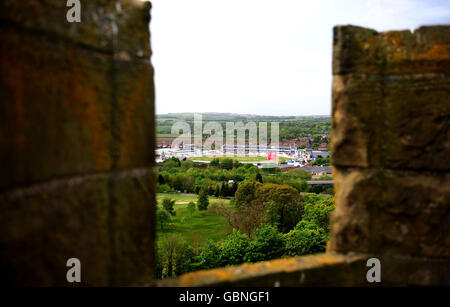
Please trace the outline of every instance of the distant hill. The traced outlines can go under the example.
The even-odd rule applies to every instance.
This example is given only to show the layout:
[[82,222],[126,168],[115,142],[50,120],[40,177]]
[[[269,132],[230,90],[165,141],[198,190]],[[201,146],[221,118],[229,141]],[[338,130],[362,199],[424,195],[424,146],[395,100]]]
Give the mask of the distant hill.
[[[303,148],[309,146],[306,136],[309,137],[314,149],[321,147],[327,147],[329,140],[329,135],[331,127],[331,117],[323,115],[315,116],[268,116],[247,114],[227,113],[202,113],[202,120],[204,123],[210,121],[216,121],[220,123],[225,131],[226,122],[234,122],[241,121],[245,123],[249,121],[262,122],[279,122],[280,141],[285,145],[295,144]],[[191,131],[194,131],[194,113],[169,113],[167,114],[158,114],[156,122],[156,131],[158,139],[158,143],[170,143],[170,139],[178,136],[178,134],[172,134],[171,130],[174,123],[180,120],[187,122],[191,126]],[[270,137],[270,125],[268,125],[268,137]]]
[[[228,113],[224,113],[208,112],[206,113],[202,113],[202,119],[207,121],[210,120],[225,121],[230,120],[231,121],[241,120],[245,121],[252,120],[272,120],[272,121],[276,120],[280,121],[293,120],[309,119],[316,118],[327,118],[331,117],[326,115],[308,116],[280,116],[262,115],[248,114]],[[156,117],[162,119],[173,119],[192,120],[195,113],[168,113],[166,114],[157,114]]]

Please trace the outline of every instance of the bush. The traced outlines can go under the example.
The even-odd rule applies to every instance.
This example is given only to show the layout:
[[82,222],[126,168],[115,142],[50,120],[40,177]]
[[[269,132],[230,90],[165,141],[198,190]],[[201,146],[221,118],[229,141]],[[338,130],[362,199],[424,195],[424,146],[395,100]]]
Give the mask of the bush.
[[219,257],[221,265],[233,265],[243,263],[245,260],[245,256],[250,243],[249,238],[245,235],[234,229],[233,228],[233,233],[228,236],[222,243],[220,257]]
[[176,168],[181,166],[181,162],[178,158],[174,157],[172,157],[163,161],[163,168],[166,169]]
[[160,185],[165,184],[165,181],[162,175],[160,173],[158,176],[158,182]]
[[207,210],[209,203],[209,201],[208,192],[206,188],[202,188],[199,193],[198,196],[197,206],[199,211],[202,211]]
[[168,184],[158,184],[157,187],[157,192],[160,193],[171,193],[176,192],[175,189],[171,188]]
[[171,221],[171,217],[170,213],[166,210],[164,209],[158,208],[156,212],[156,214],[157,224],[160,225],[161,230],[163,230],[165,225],[169,222]]
[[283,254],[283,239],[281,234],[277,232],[276,228],[267,224],[263,224],[262,226],[255,231],[253,240],[251,241],[247,252],[244,259],[247,262],[254,262],[268,260],[278,258]]
[[191,270],[191,261],[193,257],[193,252],[192,247],[179,237],[180,236],[172,235],[158,241],[156,252],[157,256],[157,270],[156,274],[157,278],[162,277],[160,278],[173,277],[185,273]]
[[175,200],[171,200],[170,198],[164,198],[162,202],[162,204],[163,208],[173,216],[175,216],[176,212],[175,214],[174,208]]
[[280,232],[287,232],[295,226],[301,218],[303,213],[303,198],[296,189],[288,185],[280,185],[268,183],[264,183],[258,187],[255,193],[256,197],[256,201],[266,204],[267,208],[268,219],[274,222],[278,222],[277,226]]
[[256,176],[255,180],[258,182],[263,183],[263,179],[261,174],[259,173],[257,173]]
[[233,167],[233,160],[229,158],[223,158],[222,160],[221,158],[220,164],[220,168],[227,170],[231,170]]
[[246,204],[249,204],[251,201],[256,199],[256,191],[259,186],[261,186],[261,183],[253,181],[245,181],[240,184],[239,185],[234,195],[234,203],[236,207],[240,207]]
[[311,165],[330,165],[330,158],[320,158],[320,157],[316,159],[315,160],[310,162]]
[[187,206],[187,211],[190,212],[188,213],[192,215],[195,211],[196,206],[194,202],[189,202]]
[[318,253],[324,252],[326,247],[326,243],[328,239],[328,235],[317,225],[311,222],[307,221],[300,221],[295,228],[288,233],[284,235],[283,239],[284,241],[284,249],[285,255],[290,256],[294,256]]
[[220,253],[220,249],[218,245],[213,241],[210,238],[205,244],[202,249],[200,253],[196,258],[197,262],[193,265],[196,270],[205,269],[209,269],[214,268],[220,266],[220,261],[219,257]]
[[209,165],[212,167],[219,167],[220,163],[220,160],[217,158],[213,158],[215,159],[212,159]]
[[321,228],[324,232],[328,233],[329,229],[329,217],[330,213],[334,210],[335,206],[334,205],[334,198],[330,198],[318,202],[312,203],[307,203],[304,208],[303,220],[313,223]]

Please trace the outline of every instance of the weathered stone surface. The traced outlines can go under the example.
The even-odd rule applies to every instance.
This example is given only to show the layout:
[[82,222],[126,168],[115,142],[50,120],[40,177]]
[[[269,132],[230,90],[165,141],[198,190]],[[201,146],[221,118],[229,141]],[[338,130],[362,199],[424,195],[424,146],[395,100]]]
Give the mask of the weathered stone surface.
[[2,167],[0,173],[0,186],[21,184],[45,180],[58,176],[89,172],[105,171],[111,168],[112,161],[110,147],[112,141],[110,116],[112,109],[110,102],[112,91],[109,76],[112,72],[110,57],[102,53],[92,52],[61,42],[56,43],[27,34],[3,29],[0,33],[2,41],[0,56],[1,71],[0,76],[0,87],[4,101],[1,105],[0,119]]
[[159,286],[190,286],[194,287],[215,286],[245,286],[272,287],[276,285],[281,287],[298,286],[319,286],[323,285],[336,286],[359,286],[368,284],[365,277],[367,255],[355,254],[346,256],[337,254],[326,254],[314,255],[274,260],[251,264],[246,264],[185,274],[176,279],[169,279],[157,282]]
[[36,37],[29,33],[19,33],[15,30],[1,29],[0,33],[3,43],[0,48],[0,89],[5,100],[0,107],[0,153],[1,168],[0,175],[0,188],[8,185],[23,184],[50,179],[54,176],[65,176],[73,174],[105,171],[118,167],[124,168],[150,165],[153,160],[152,141],[154,137],[153,124],[154,107],[153,70],[146,60],[126,61],[105,53],[97,52],[63,41],[55,42],[45,37]]
[[413,32],[409,31],[391,31],[378,33],[374,30],[352,26],[336,26],[334,30],[333,53],[333,75],[356,74],[385,74],[426,73],[447,73],[450,69],[450,26],[427,26],[421,27]]
[[154,125],[154,103],[155,99],[154,94],[153,71],[146,62],[138,61],[133,63],[122,61],[116,61],[115,68],[117,72],[114,82],[118,86],[114,89],[113,100],[113,104],[117,104],[113,122],[117,126],[112,129],[113,136],[116,140],[117,145],[113,150],[118,153],[117,166],[120,168],[138,167],[144,165],[150,166],[154,164],[154,144],[156,139]]
[[[320,254],[275,260],[196,272],[185,274],[175,279],[169,279],[158,281],[157,286],[195,287],[216,286],[235,286],[272,287],[276,285],[281,287],[318,286],[336,286],[340,287],[355,286],[362,286],[366,287],[377,286],[449,286],[450,261],[446,259],[433,259],[400,255],[387,255],[347,253],[349,254],[326,253]],[[367,267],[367,260],[374,257],[380,260],[381,278],[381,283],[371,283],[367,281],[366,274],[371,267]]]
[[64,40],[87,47],[110,53],[114,52],[119,53],[126,58],[143,58],[148,59],[151,54],[148,29],[150,2],[142,2],[138,0],[124,0],[110,1],[106,0],[86,1],[81,1],[81,22],[69,23],[66,18],[67,12],[71,7],[66,7],[66,1],[45,0],[35,1],[23,1],[5,0],[0,2],[0,23],[9,27],[51,37],[60,40]]
[[450,83],[449,72],[450,26],[422,27],[413,33],[406,31],[395,31],[380,33],[371,30],[348,26],[335,28],[333,67],[333,85],[332,158],[334,166],[336,208],[331,217],[329,251],[371,253],[381,258],[385,285],[449,285],[448,268],[450,262],[450,161],[449,98]]
[[334,174],[336,186],[336,210],[332,214],[331,225],[330,250],[341,252],[352,251],[379,254],[385,253],[392,254],[404,254],[413,256],[450,257],[450,195],[450,174],[425,174],[406,171],[376,170],[336,169]]
[[152,188],[154,177],[151,172],[144,170],[136,170],[124,173],[96,175],[92,177],[82,177],[51,184],[45,184],[34,190],[11,192],[0,197],[0,206],[2,210],[0,217],[0,255],[1,284],[14,285],[68,285],[65,277],[67,272],[66,261],[74,257],[81,260],[82,285],[128,285],[138,281],[139,276],[152,276],[153,272],[154,214],[153,202],[154,192]]
[[450,113],[448,95],[450,88],[450,78],[443,74],[388,76],[384,77],[367,75],[351,75],[338,75],[333,77],[333,113],[334,119],[332,125],[333,141],[331,145],[333,162],[334,166],[378,167],[435,170],[450,170],[450,162],[447,157],[450,150],[450,132],[449,123]]
[[150,4],[134,0],[108,1],[102,0],[82,1],[81,23],[67,23],[66,18],[66,1],[53,0],[31,1],[7,1],[0,1],[0,94],[3,100],[0,108],[0,283],[10,285],[73,285],[66,282],[66,261],[71,257],[80,258],[82,267],[82,285],[130,285],[149,281],[153,277],[154,259],[154,205],[155,201],[154,176],[151,170],[154,163],[154,97],[153,70],[149,60],[151,54],[148,25]]
[[[449,124],[450,114],[448,94],[450,89],[449,42],[448,35],[450,27],[423,27],[416,31],[414,35],[409,32],[394,32],[378,33],[371,30],[353,27],[335,27],[335,38],[333,90],[332,157],[334,165],[340,167],[382,167],[396,169],[416,169],[446,171],[450,170],[450,161],[447,157],[450,150],[450,133]],[[431,54],[426,58],[420,53],[431,48],[440,50],[435,52],[427,51]],[[391,44],[401,46],[401,51],[395,51]]]
[[390,168],[446,171],[450,171],[450,161],[449,157],[450,149],[450,101],[449,97],[450,89],[450,74],[429,74],[427,75],[405,75],[400,78],[393,76],[385,78],[384,85],[384,115],[381,119],[384,124],[379,142],[383,143],[382,166]]
[[387,286],[450,286],[450,260],[446,258],[416,257],[405,255],[393,255],[386,254],[375,256],[380,259],[381,269],[381,279],[382,285]]
[[331,145],[333,166],[352,166],[361,167],[378,166],[381,162],[380,156],[383,151],[382,145],[384,141],[381,136],[383,127],[383,120],[381,120],[383,112],[383,90],[378,78],[356,75],[348,75],[342,76],[338,75],[333,77],[332,110],[333,114],[332,129],[332,141]]

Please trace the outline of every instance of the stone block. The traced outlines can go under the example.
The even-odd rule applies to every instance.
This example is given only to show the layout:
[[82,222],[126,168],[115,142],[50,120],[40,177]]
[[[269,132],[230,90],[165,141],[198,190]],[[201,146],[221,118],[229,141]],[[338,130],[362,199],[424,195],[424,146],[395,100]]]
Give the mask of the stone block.
[[401,254],[422,257],[450,257],[450,202],[450,176],[446,174],[419,173],[408,171],[349,169],[335,169],[336,208],[331,217],[330,228],[330,242],[329,247],[331,251],[344,252],[350,251],[377,254]]
[[397,31],[379,32],[369,29],[352,26],[336,26],[334,30],[333,49],[333,75],[356,74],[385,74],[430,73],[447,73],[450,69],[450,26],[425,26],[413,31]]
[[70,258],[78,258],[81,263],[81,285],[85,286],[130,285],[138,282],[142,282],[141,278],[147,277],[147,282],[153,275],[154,260],[153,255],[154,233],[154,176],[150,171],[135,170],[124,173],[96,175],[46,183],[32,189],[16,190],[1,196],[0,203],[2,210],[0,217],[0,262],[1,282],[5,285],[36,286],[66,286],[79,284],[69,284],[66,280],[66,261]]
[[147,60],[126,60],[105,53],[92,51],[64,41],[54,41],[45,37],[37,37],[32,34],[2,29],[0,33],[3,43],[0,49],[0,90],[5,101],[0,107],[0,159],[1,163],[0,180],[0,188],[31,183],[50,179],[56,176],[68,176],[74,174],[108,171],[117,167],[130,168],[153,165],[154,109],[153,68]]
[[12,0],[3,0],[0,5],[0,19],[2,23],[21,31],[26,31],[55,38],[61,39],[90,48],[109,53],[116,52],[127,58],[149,58],[151,54],[148,28],[149,20],[150,2],[144,2],[137,0],[127,0],[109,1],[105,0],[87,1],[81,1],[81,22],[69,23],[66,18],[67,12],[70,8],[66,6],[66,1],[45,0],[20,2]]
[[112,103],[115,105],[115,111],[112,115],[112,121],[115,126],[112,130],[113,136],[116,143],[113,150],[119,155],[117,158],[117,167],[122,169],[154,165],[154,153],[155,141],[154,116],[155,112],[154,105],[154,101],[153,69],[146,61],[135,61],[131,62],[117,61],[114,66],[118,73],[115,76]]
[[[450,171],[450,161],[447,157],[450,150],[450,139],[448,97],[450,86],[450,79],[447,73],[450,69],[447,65],[448,52],[438,52],[424,62],[423,58],[416,54],[429,49],[434,41],[443,50],[449,50],[450,42],[444,34],[449,31],[450,27],[422,27],[413,34],[409,32],[393,32],[379,33],[366,29],[351,27],[339,27],[335,29],[334,71],[332,101],[333,106],[332,139],[331,147],[333,164],[338,167],[352,167],[427,170],[425,171]],[[397,58],[392,54],[391,39],[402,45],[405,50],[403,58]],[[361,45],[367,45],[377,51],[365,53]],[[385,70],[386,63],[392,66],[392,70]],[[410,40],[417,40],[416,45]]]
[[0,105],[1,156],[0,187],[19,185],[51,179],[56,176],[65,176],[82,173],[108,171],[112,166],[111,149],[112,138],[110,118],[113,111],[111,103],[112,89],[110,78],[112,72],[111,57],[105,54],[93,52],[61,41],[56,42],[26,33],[18,33],[2,29],[0,35],[3,43],[0,48],[0,89],[4,102]]

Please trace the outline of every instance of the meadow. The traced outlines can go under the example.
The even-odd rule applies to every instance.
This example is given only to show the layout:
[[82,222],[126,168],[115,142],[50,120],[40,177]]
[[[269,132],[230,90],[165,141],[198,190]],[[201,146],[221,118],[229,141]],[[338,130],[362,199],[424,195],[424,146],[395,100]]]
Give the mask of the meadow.
[[231,232],[231,228],[227,224],[224,218],[216,213],[212,210],[210,210],[211,206],[222,204],[226,206],[230,206],[230,200],[211,196],[209,198],[209,210],[205,211],[197,211],[191,212],[186,208],[189,202],[197,203],[197,194],[175,193],[157,193],[157,201],[160,206],[163,198],[169,198],[176,201],[174,208],[176,214],[168,224],[164,226],[163,230],[157,228],[157,235],[160,239],[171,234],[175,234],[181,237],[192,245],[205,243],[207,239],[211,239],[216,242],[222,240],[225,236]]

